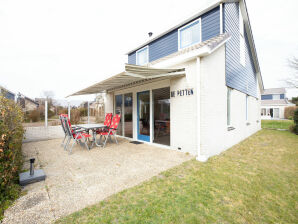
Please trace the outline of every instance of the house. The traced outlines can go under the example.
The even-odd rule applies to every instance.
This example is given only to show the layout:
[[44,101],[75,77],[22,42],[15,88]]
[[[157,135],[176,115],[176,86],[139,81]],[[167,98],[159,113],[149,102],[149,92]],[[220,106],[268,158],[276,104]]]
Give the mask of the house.
[[287,100],[286,95],[286,89],[284,88],[272,88],[270,89],[264,89],[264,90],[261,96],[261,118],[264,119],[284,119],[284,112],[285,108],[290,106],[294,106],[296,105],[292,103]]
[[36,102],[32,99],[24,95],[19,93],[18,95],[17,102],[25,112],[35,110],[39,107],[39,103]]
[[5,88],[1,86],[0,87],[0,95],[4,94],[3,95],[4,97],[8,99],[10,99],[14,101],[15,99],[15,93],[12,92]]
[[196,155],[198,161],[205,161],[211,156],[218,154],[236,144],[259,130],[261,117],[259,112],[261,104],[260,93],[263,89],[263,84],[245,0],[217,0],[189,18],[131,50],[127,53],[128,61],[124,71],[89,87],[77,92],[71,95],[92,94],[102,92],[106,93],[105,104],[105,112],[121,114],[121,122],[116,133],[126,138]]

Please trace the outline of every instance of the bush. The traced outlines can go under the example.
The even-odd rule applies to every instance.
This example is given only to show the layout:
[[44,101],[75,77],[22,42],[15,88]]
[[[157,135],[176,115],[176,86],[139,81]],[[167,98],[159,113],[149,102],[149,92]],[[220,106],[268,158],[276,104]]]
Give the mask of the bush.
[[80,121],[81,116],[80,115],[80,110],[76,109],[71,109],[71,114],[70,118],[71,124],[78,124]]
[[18,175],[22,167],[22,152],[21,150],[24,131],[22,124],[23,120],[23,113],[20,107],[13,101],[0,96],[0,220],[2,219],[4,210],[19,196],[20,192],[20,188],[18,184]]
[[40,120],[40,111],[37,109],[35,110],[30,111],[28,116],[30,120],[30,121],[35,122],[41,121]]
[[292,117],[293,119],[294,113],[295,111],[298,107],[294,106],[289,106],[291,107],[286,107],[284,111],[284,115],[286,119],[290,119]]
[[78,110],[80,111],[80,115],[81,117],[86,116],[88,116],[88,109],[86,108],[79,108]]
[[297,136],[298,134],[298,108],[297,108],[294,113],[294,117],[292,118],[294,118],[294,122],[295,124],[290,128],[292,132],[296,134]]

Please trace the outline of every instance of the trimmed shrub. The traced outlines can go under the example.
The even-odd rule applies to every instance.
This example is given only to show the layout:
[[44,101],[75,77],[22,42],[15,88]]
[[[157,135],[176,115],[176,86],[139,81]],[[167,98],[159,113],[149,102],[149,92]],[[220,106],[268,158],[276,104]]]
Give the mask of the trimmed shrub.
[[22,143],[24,131],[22,124],[23,120],[23,113],[20,107],[13,101],[0,96],[0,221],[3,217],[3,213],[6,208],[19,196],[20,192],[20,188],[18,184],[18,175],[21,170],[22,166]]
[[38,109],[30,111],[28,116],[29,118],[32,122],[36,122],[40,121],[40,111]]
[[80,121],[81,116],[80,115],[80,111],[77,109],[71,109],[71,113],[70,111],[71,115],[70,118],[71,124],[78,124]]
[[295,110],[298,108],[298,107],[294,106],[289,106],[291,107],[286,107],[284,111],[284,115],[286,119],[291,119],[292,118],[293,120]]
[[297,108],[294,113],[294,118],[293,116],[294,121],[294,125],[295,126],[291,127],[291,131],[297,135],[298,135],[298,108]]

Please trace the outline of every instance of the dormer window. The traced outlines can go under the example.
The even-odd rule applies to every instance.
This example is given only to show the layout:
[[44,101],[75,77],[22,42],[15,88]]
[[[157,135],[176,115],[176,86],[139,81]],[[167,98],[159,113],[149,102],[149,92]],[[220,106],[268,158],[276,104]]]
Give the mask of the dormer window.
[[178,30],[178,42],[179,50],[188,47],[197,43],[201,42],[201,18],[190,23],[183,27]]
[[273,98],[272,96],[273,100],[280,100],[280,94],[273,94]]
[[149,49],[147,45],[146,47],[145,47],[141,49],[136,52],[136,64],[139,65],[146,65],[149,61]]

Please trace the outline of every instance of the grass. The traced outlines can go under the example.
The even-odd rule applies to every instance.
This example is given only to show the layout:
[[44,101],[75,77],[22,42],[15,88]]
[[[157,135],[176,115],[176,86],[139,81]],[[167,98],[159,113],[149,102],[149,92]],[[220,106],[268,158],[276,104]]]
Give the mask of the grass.
[[293,123],[294,125],[294,121],[292,120],[262,120],[261,123],[262,128],[273,129],[285,129],[289,130],[289,128]]
[[290,132],[273,130],[262,130],[256,134],[218,156],[214,156],[204,163],[193,160],[186,162],[155,177],[139,185],[116,194],[97,204],[74,213],[57,221],[57,223],[298,223],[298,196],[297,192],[298,180],[298,137]]

